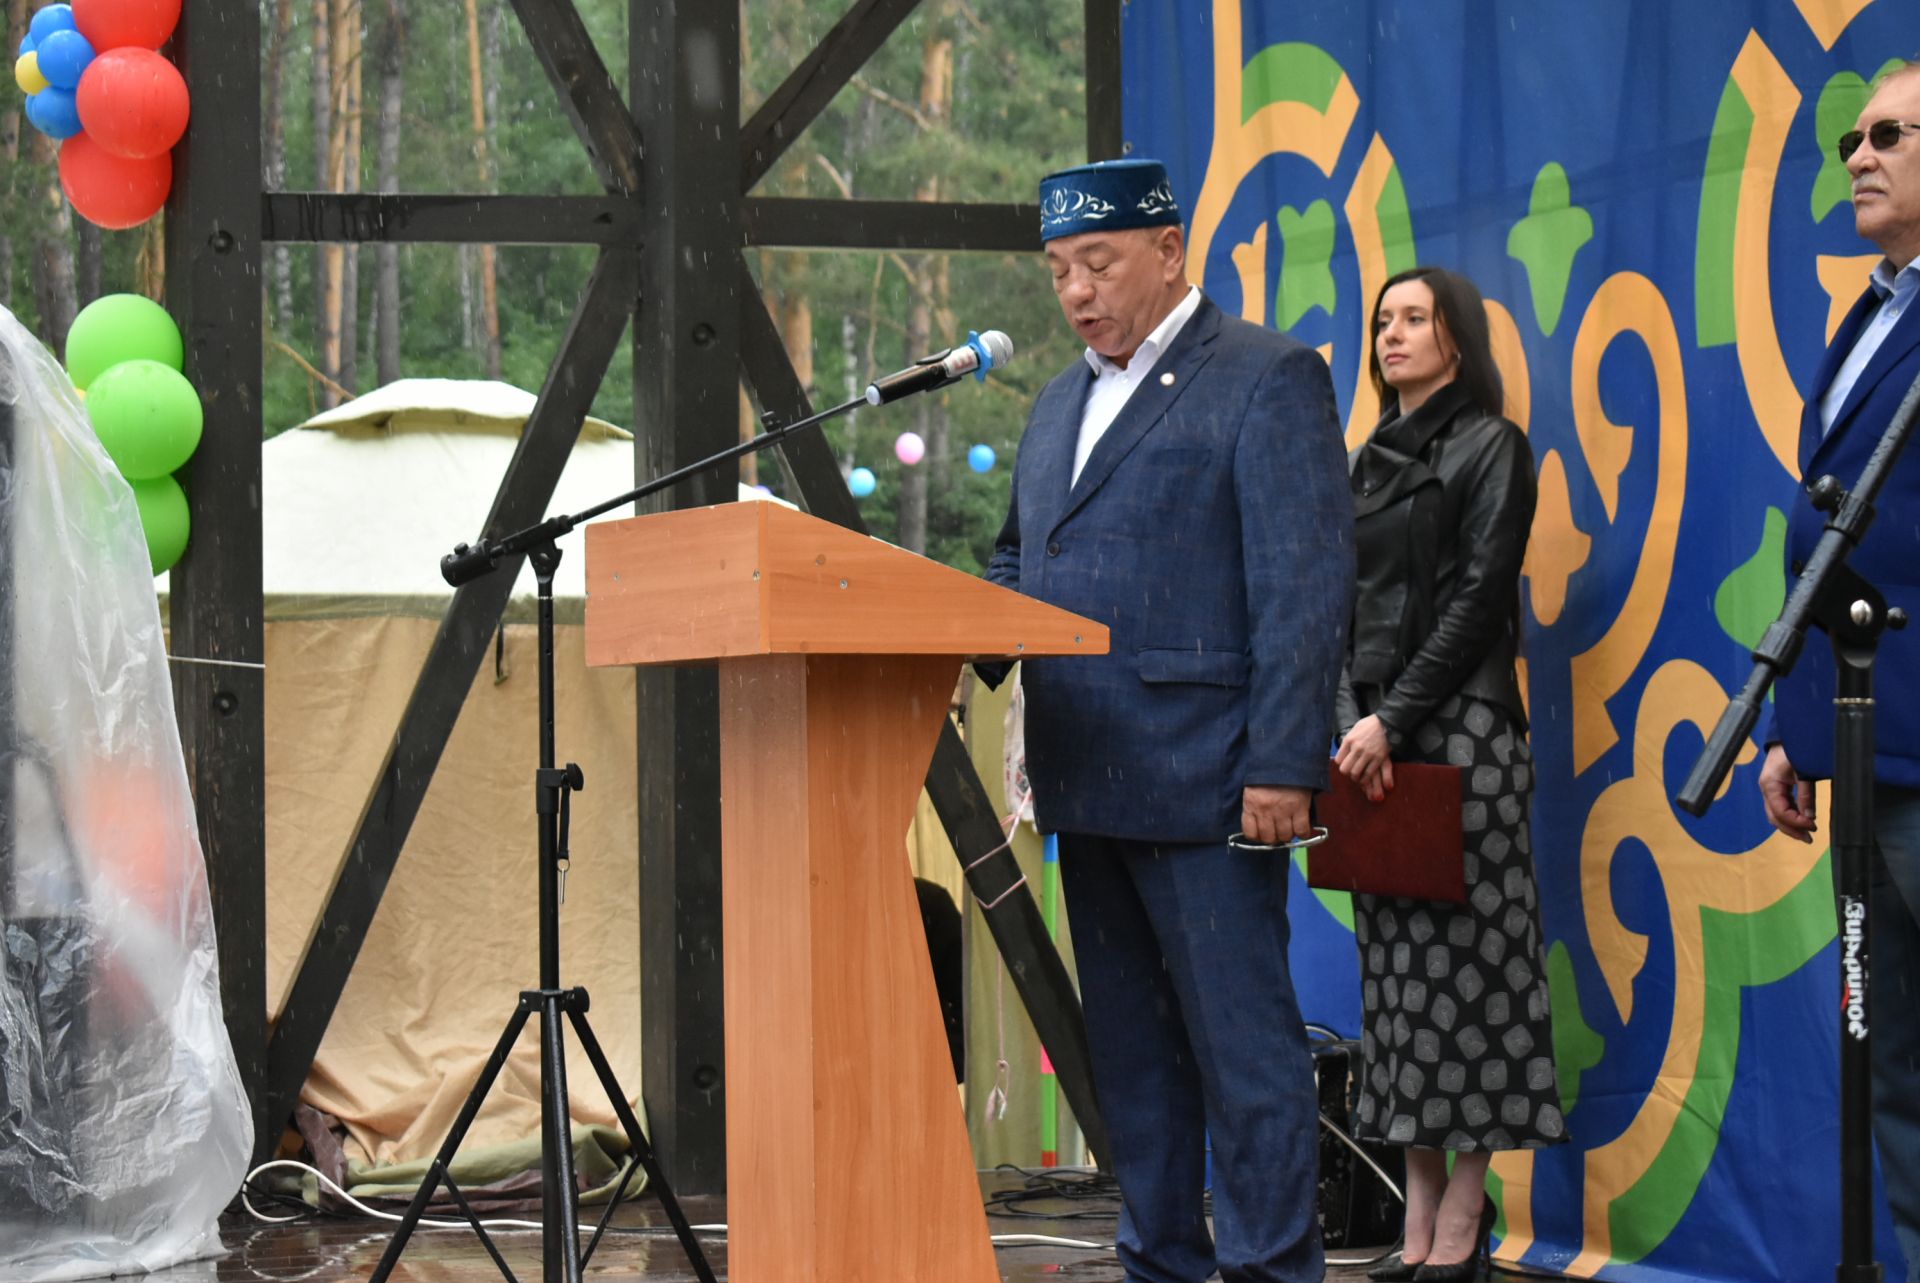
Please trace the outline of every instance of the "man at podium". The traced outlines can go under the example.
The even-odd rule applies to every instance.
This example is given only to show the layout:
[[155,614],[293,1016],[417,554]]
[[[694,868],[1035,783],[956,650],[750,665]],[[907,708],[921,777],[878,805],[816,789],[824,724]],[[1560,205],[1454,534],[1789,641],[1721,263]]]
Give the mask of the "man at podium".
[[[1217,1269],[1229,1283],[1304,1283],[1324,1276],[1316,1216],[1315,1095],[1287,958],[1287,855],[1280,845],[1310,832],[1310,797],[1326,780],[1334,693],[1353,592],[1352,516],[1341,431],[1326,363],[1300,343],[1226,315],[1186,279],[1183,227],[1163,165],[1131,159],[1064,170],[1041,181],[1042,238],[1062,311],[1088,349],[1036,399],[1016,460],[1011,505],[988,570],[989,580],[1108,625],[1110,654],[1024,663],[1027,763],[1038,826],[1056,832],[1099,1099],[1124,1200],[1117,1245],[1130,1281],[1200,1283]],[[1202,1195],[1210,1134],[1216,1234],[1208,1235]]]

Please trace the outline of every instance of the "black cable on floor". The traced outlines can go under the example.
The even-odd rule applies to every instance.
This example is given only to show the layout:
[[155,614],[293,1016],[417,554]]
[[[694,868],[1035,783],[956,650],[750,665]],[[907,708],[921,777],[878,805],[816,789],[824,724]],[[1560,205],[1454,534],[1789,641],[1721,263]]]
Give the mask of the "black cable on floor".
[[[1024,1178],[1024,1185],[993,1192],[984,1199],[989,1215],[1057,1220],[1118,1218],[1120,1194],[1118,1184],[1110,1174],[1094,1170],[1067,1169],[1031,1170],[1012,1164],[1000,1164],[994,1171],[1015,1173]],[[1063,1203],[1082,1205],[1066,1209],[1028,1207],[1030,1203]],[[1090,1203],[1100,1203],[1099,1207],[1084,1206]]]

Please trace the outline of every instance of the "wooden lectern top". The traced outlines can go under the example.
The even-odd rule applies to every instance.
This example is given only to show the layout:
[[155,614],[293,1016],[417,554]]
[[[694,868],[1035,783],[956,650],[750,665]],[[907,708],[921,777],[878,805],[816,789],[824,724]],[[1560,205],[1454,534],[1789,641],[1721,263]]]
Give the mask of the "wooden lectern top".
[[592,524],[586,527],[586,662],[591,666],[654,665],[768,654],[902,654],[995,657],[1107,653],[1107,627],[780,504],[749,501]]

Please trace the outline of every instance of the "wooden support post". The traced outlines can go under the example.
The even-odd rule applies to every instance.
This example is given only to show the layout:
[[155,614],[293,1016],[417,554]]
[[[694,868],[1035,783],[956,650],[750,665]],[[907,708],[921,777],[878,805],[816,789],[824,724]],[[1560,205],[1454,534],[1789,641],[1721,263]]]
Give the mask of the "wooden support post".
[[[741,197],[737,169],[716,160],[739,152],[739,12],[735,3],[687,4],[677,0],[633,0],[630,21],[630,102],[644,142],[640,303],[633,326],[637,481],[648,479],[726,448],[737,440],[739,330],[733,268],[738,255]],[[720,1193],[725,1187],[726,1152],[720,849],[718,694],[712,669],[662,670],[637,673],[643,1065],[654,1147],[677,1190]],[[737,467],[713,470],[661,497],[661,507],[696,506],[736,498]]]
[[166,215],[168,303],[185,337],[185,373],[200,394],[205,413],[203,437],[184,478],[190,503],[191,539],[170,580],[171,645],[175,655],[213,662],[174,665],[177,715],[205,858],[220,957],[222,1001],[240,1072],[254,1110],[256,1133],[278,1140],[280,1120],[263,1116],[267,1039],[264,728],[261,496],[261,97],[259,16],[256,0],[188,0],[172,46],[194,102],[195,123],[174,153],[175,179]]
[[1085,0],[1086,61],[1085,88],[1088,157],[1090,161],[1117,159],[1124,154],[1122,103],[1122,0]]

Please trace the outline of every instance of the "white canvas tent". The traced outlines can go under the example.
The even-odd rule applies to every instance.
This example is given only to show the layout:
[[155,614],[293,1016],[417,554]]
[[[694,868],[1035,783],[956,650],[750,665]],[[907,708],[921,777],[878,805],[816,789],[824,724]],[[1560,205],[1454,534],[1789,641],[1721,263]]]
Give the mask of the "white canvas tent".
[[[263,581],[269,618],[310,617],[319,613],[441,613],[450,590],[439,574],[439,559],[456,544],[478,535],[536,397],[523,389],[495,381],[406,378],[317,415],[266,442],[263,453]],[[546,515],[583,511],[635,485],[632,434],[602,419],[587,418]],[[563,557],[555,582],[556,599],[584,596],[584,559],[577,535],[562,544]],[[533,572],[524,566],[513,591],[517,602],[531,601],[535,588]],[[742,484],[741,500],[765,497]],[[608,519],[631,514],[617,509]]]
[[[503,383],[410,378],[364,396],[269,440],[263,449],[263,576],[266,598],[268,979],[270,1011],[276,1018],[451,594],[438,572],[441,555],[479,532],[535,397]],[[481,666],[308,1080],[303,1099],[346,1125],[348,1159],[363,1171],[432,1155],[522,990],[537,982],[535,829],[532,808],[537,696],[532,571],[523,568],[497,656]],[[594,1027],[631,1099],[640,1100],[637,812],[632,672],[585,668],[580,625],[585,545],[577,534],[565,540],[557,579],[558,755],[583,766],[587,786],[572,805],[573,858],[563,916],[563,980],[591,990]],[[632,436],[611,423],[587,420],[548,512],[579,512],[634,485]],[[478,1148],[520,1141],[537,1133],[537,1046],[531,1027],[468,1141]],[[590,1068],[575,1048],[569,1071],[576,1123],[614,1125]]]

